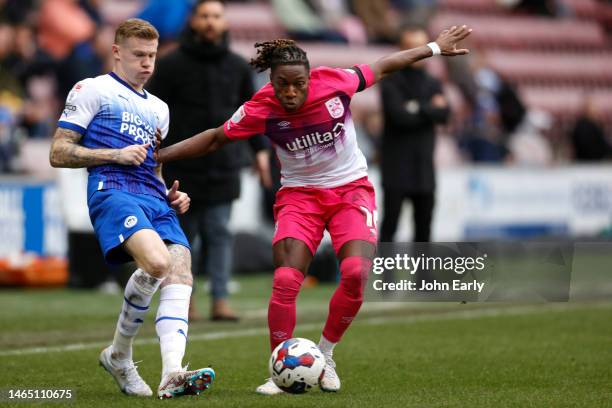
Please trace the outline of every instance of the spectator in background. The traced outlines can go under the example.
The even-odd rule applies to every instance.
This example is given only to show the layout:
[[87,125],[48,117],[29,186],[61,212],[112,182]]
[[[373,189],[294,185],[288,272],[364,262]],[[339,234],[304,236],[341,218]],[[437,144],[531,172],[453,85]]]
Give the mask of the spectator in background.
[[161,42],[165,42],[169,40],[173,40],[177,38],[188,19],[190,10],[194,2],[193,0],[148,0],[143,8],[137,17],[150,22],[154,25],[159,32]]
[[[5,173],[9,173],[13,171],[15,166],[14,160],[16,155],[17,147],[17,141],[15,135],[15,115],[7,101],[5,92],[0,93],[0,174]],[[0,86],[2,86],[2,80],[0,77]]]
[[551,164],[553,160],[553,153],[550,144],[544,134],[552,127],[552,118],[546,112],[538,111],[528,112],[514,85],[505,79],[489,66],[485,60],[478,60],[476,69],[474,73],[474,79],[477,86],[475,120],[476,125],[474,138],[466,143],[474,161],[491,161],[496,162],[508,160],[517,165],[542,166]]
[[[229,50],[229,43],[223,2],[219,0],[199,0],[194,8],[187,27],[181,36],[179,48],[158,61],[156,74],[147,88],[169,104],[171,117],[169,134],[165,144],[173,144],[191,136],[202,129],[218,126],[254,94],[252,72],[246,61]],[[237,316],[230,307],[227,300],[228,292],[227,286],[232,268],[232,238],[228,225],[230,220],[232,203],[240,194],[240,171],[246,160],[243,142],[226,146],[212,154],[201,158],[170,163],[164,167],[164,174],[167,180],[181,179],[181,188],[191,196],[191,210],[179,220],[191,244],[199,233],[202,242],[202,255],[206,258],[205,267],[211,281],[212,320],[236,320]],[[249,141],[262,175],[267,175],[265,183],[270,184],[268,170],[268,155],[263,137],[259,136]]]
[[499,116],[497,108],[489,98],[488,103],[476,105],[471,105],[472,113],[459,136],[459,145],[466,160],[479,163],[503,163],[508,157],[507,138],[501,130],[499,123]]
[[51,136],[59,106],[59,101],[56,94],[57,88],[57,73],[59,72],[56,60],[38,46],[34,28],[26,23],[15,26],[14,51],[9,60],[9,65],[19,80],[24,90],[24,104],[20,124],[26,131],[27,135],[31,138],[47,138]]
[[58,98],[57,73],[61,72],[57,64],[69,56],[75,46],[93,36],[96,28],[94,22],[80,5],[78,0],[43,0],[39,12],[37,31],[37,39],[32,27],[21,25],[18,39],[19,63],[17,69],[26,93],[26,101],[23,114],[23,123],[30,137],[47,138],[52,134],[56,116],[60,106]]
[[57,73],[58,77],[58,90],[60,99],[65,99],[73,85],[81,79],[86,78],[95,77],[112,69],[112,55],[108,46],[113,43],[114,29],[110,26],[101,26],[96,31],[92,38],[85,42],[81,43],[74,47],[69,55],[64,60],[60,62]]
[[354,12],[362,21],[365,26],[370,41],[376,43],[392,43],[396,42],[399,25],[398,17],[394,12],[388,0],[352,0],[352,7]]
[[527,113],[522,121],[515,129],[509,137],[508,146],[511,155],[512,163],[516,165],[533,166],[544,166],[552,164],[554,156],[551,146],[544,133],[551,129],[553,122],[551,115],[542,111],[532,110]]
[[347,0],[309,0],[313,7],[323,19],[327,26],[335,29],[351,44],[358,44],[362,45],[367,44],[368,40],[367,34],[364,26],[359,18],[350,13],[348,2]]
[[[508,155],[507,141],[509,136],[509,129],[514,129],[524,114],[524,107],[521,111],[512,103],[513,99],[506,93],[500,93],[503,87],[503,82],[496,72],[489,68],[484,60],[475,59],[472,75],[475,89],[469,89],[473,94],[465,94],[471,106],[472,112],[460,136],[460,146],[471,161],[478,162],[498,163],[506,160]],[[502,112],[501,104],[507,105]],[[500,100],[499,95],[504,96]],[[470,83],[467,80],[464,84]]]
[[501,126],[505,133],[511,133],[515,131],[519,125],[525,122],[527,110],[513,84],[493,73],[497,79],[495,89],[491,90],[494,94],[499,110]]
[[402,16],[404,23],[419,24],[425,27],[428,25],[429,21],[436,11],[438,0],[390,0],[392,5]]
[[16,125],[23,106],[23,90],[18,80],[7,67],[6,61],[11,56],[14,51],[14,42],[15,30],[12,25],[5,23],[0,23],[0,173],[5,173],[13,171],[14,167],[14,159],[17,147],[16,134],[15,136]]
[[80,6],[94,22],[98,26],[104,24],[103,19],[100,10],[102,1],[103,2],[107,0],[79,0],[79,4]]
[[328,26],[327,22],[322,16],[317,13],[317,10],[310,5],[307,0],[272,0],[271,2],[276,14],[291,37],[299,40],[314,41],[347,42],[346,38],[332,27]]
[[0,22],[0,73],[2,80],[2,90],[4,90],[9,77],[11,78],[11,82],[15,82],[17,81],[13,73],[11,60],[15,52],[15,27],[7,22]]
[[96,28],[94,22],[89,16],[84,9],[80,7],[78,0],[44,0],[40,10],[38,40],[41,48],[47,52],[54,58],[58,60],[62,59],[68,56],[70,52],[75,45],[85,41],[92,37]]
[[573,147],[575,160],[584,162],[591,161],[597,161],[612,158],[612,148],[605,135],[603,127],[601,123],[602,119],[600,111],[592,97],[586,97],[581,115],[579,116],[571,133],[571,142]]
[[[13,146],[7,150],[11,152],[10,162],[18,164],[17,153],[17,139],[22,139],[21,135],[36,137],[50,137],[51,127],[57,113],[54,109],[58,107],[53,93],[55,89],[55,61],[37,45],[34,27],[36,12],[33,1],[26,0],[22,1],[4,1],[0,9],[1,18],[11,24],[3,23],[0,36],[1,48],[0,54],[2,82],[0,89],[3,93],[1,105],[4,110],[2,116],[3,138],[3,146]],[[5,81],[10,77],[10,85]],[[19,84],[13,83],[15,79]]]
[[0,14],[2,19],[12,24],[19,24],[25,22],[29,22],[32,18],[35,7],[35,3],[38,3],[38,0],[2,0],[0,3]]
[[[383,218],[380,233],[380,242],[392,242],[404,199],[412,201],[414,222],[414,242],[430,242],[431,222],[435,199],[435,177],[433,159],[435,136],[435,125],[445,123],[448,119],[450,111],[439,81],[426,72],[423,60],[391,75],[381,83],[383,110],[385,122],[382,143],[381,161],[382,181],[384,192]],[[427,43],[428,37],[424,30],[415,26],[410,26],[403,29],[400,36],[400,46],[402,50],[418,47]]]
[[11,71],[7,69],[7,61],[14,50],[14,39],[15,31],[13,26],[5,22],[0,22],[0,173],[6,173],[12,171],[13,167],[13,159],[16,146],[14,135],[16,119],[22,108],[23,100],[22,96],[23,92],[19,83]]
[[548,17],[553,17],[561,14],[562,9],[561,8],[558,0],[519,0],[509,1],[507,0],[501,3],[509,4],[514,7],[515,11],[536,15]]

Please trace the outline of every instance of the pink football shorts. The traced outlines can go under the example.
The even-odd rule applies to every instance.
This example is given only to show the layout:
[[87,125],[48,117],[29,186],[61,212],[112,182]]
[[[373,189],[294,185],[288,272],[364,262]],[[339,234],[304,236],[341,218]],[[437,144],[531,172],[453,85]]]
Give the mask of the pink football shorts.
[[377,214],[374,189],[366,176],[347,184],[332,188],[302,187],[283,187],[277,192],[274,213],[276,228],[273,244],[285,238],[299,239],[305,243],[314,255],[326,229],[330,234],[335,252],[339,251],[346,242],[353,240],[362,240],[377,244]]

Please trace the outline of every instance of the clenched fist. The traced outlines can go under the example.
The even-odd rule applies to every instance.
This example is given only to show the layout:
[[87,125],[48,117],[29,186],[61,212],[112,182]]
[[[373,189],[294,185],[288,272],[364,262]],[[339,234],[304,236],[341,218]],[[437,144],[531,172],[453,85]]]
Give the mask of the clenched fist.
[[116,159],[116,163],[123,165],[135,165],[137,166],[141,164],[146,160],[147,156],[148,148],[150,147],[150,143],[142,145],[131,145],[124,148],[118,150]]

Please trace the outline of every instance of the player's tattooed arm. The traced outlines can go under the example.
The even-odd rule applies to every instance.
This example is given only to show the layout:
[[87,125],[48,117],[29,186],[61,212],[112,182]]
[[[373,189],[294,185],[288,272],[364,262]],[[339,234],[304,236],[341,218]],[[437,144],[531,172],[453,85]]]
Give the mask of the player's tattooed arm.
[[75,131],[63,128],[58,128],[53,137],[49,158],[51,166],[55,167],[74,168],[90,167],[105,164],[140,165],[147,158],[147,150],[150,144],[140,145],[133,145],[120,149],[90,149],[78,144],[83,136]]

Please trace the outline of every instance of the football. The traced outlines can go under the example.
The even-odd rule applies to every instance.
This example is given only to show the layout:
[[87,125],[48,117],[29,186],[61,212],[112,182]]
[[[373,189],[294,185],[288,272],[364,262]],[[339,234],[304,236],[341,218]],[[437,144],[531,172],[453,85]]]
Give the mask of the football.
[[315,343],[307,339],[301,338],[293,338],[285,341],[278,345],[272,353],[269,364],[270,375],[275,384],[285,392],[296,394],[303,393],[314,387],[318,386],[324,371],[325,363],[324,356]]

